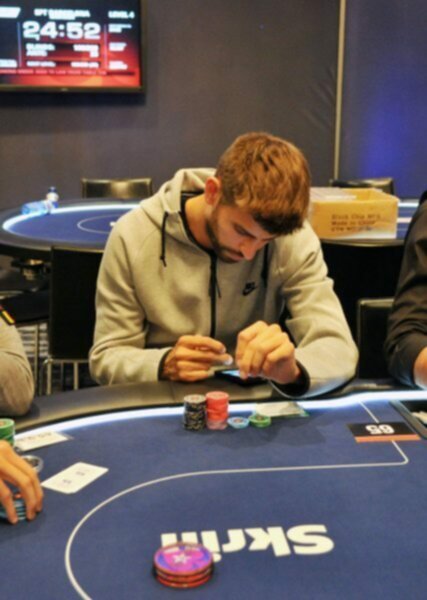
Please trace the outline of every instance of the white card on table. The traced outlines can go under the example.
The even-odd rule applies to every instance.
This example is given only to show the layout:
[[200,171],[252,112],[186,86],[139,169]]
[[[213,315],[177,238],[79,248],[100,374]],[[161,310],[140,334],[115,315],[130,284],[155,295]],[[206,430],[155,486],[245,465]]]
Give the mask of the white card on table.
[[278,402],[268,402],[260,403],[256,404],[255,411],[259,414],[263,416],[274,417],[286,417],[303,416],[307,416],[307,412],[294,401],[280,401]]
[[47,431],[39,433],[27,435],[26,436],[15,440],[14,445],[19,451],[24,452],[42,447],[51,445],[71,439],[70,436],[54,431]]
[[76,493],[108,471],[108,468],[101,467],[82,462],[78,462],[53,476],[43,482],[42,483],[42,487],[66,494]]

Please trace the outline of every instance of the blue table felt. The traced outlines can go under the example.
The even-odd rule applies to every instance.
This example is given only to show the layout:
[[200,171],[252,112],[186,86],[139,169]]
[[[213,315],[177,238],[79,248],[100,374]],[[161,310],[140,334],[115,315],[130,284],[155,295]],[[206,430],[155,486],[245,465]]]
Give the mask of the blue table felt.
[[[76,494],[65,495],[45,489],[45,508],[36,520],[15,525],[0,523],[1,567],[14,598],[138,598],[159,599],[175,597],[213,599],[259,598],[280,599],[424,598],[427,580],[424,561],[426,542],[423,521],[427,499],[427,442],[423,439],[413,442],[357,443],[347,424],[402,421],[401,415],[386,401],[325,409],[309,409],[309,418],[275,420],[270,428],[192,432],[184,430],[180,413],[168,415],[166,409],[124,413],[124,419],[96,420],[91,425],[75,423],[66,428],[71,440],[32,452],[44,458],[43,480],[78,461],[109,468],[107,473]],[[214,577],[201,588],[177,591],[160,585],[152,575],[152,556],[162,543],[182,538],[202,542],[212,550],[216,559]]]

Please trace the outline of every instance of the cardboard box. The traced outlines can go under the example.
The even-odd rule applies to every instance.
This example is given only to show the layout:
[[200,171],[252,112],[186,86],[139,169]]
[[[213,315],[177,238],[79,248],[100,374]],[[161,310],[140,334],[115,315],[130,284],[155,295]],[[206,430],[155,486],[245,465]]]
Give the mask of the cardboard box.
[[313,228],[319,237],[323,239],[361,239],[396,238],[398,211],[398,198],[376,189],[366,188],[311,188],[311,193],[309,215],[309,220]]

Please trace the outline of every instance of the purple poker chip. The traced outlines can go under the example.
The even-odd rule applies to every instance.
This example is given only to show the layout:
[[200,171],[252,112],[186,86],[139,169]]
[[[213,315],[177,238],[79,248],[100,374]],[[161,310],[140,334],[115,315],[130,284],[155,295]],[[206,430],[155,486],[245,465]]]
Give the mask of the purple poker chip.
[[213,566],[213,557],[211,553],[207,548],[200,544],[187,542],[178,542],[160,548],[154,555],[154,565],[158,572],[173,575],[193,575],[205,571]]

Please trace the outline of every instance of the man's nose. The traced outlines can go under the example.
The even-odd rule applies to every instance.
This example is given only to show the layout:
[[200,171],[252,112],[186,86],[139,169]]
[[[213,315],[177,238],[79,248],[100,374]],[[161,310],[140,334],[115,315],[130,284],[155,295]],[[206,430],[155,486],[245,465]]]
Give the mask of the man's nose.
[[257,252],[261,248],[263,244],[256,240],[249,239],[243,241],[239,248],[239,250],[243,256],[245,260],[252,260]]

